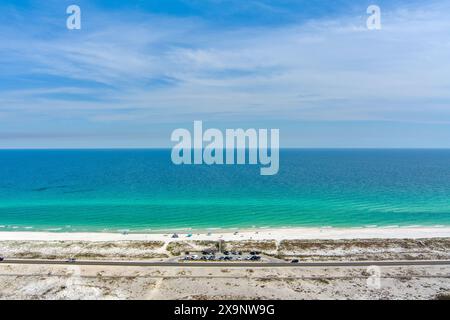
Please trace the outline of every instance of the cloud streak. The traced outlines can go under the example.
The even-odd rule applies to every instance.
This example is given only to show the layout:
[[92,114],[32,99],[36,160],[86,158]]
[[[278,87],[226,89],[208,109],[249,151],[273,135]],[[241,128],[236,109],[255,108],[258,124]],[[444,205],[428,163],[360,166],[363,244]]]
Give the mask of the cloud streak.
[[450,63],[450,5],[444,1],[436,1],[425,6],[397,7],[383,12],[382,31],[370,31],[365,28],[365,9],[362,5],[361,15],[344,15],[327,19],[322,18],[273,26],[217,26],[199,17],[175,17],[151,14],[127,14],[126,19],[116,13],[90,12],[91,25],[77,33],[59,29],[50,35],[44,36],[33,31],[34,26],[24,23],[15,27],[0,26],[0,65],[4,71],[2,77],[12,79],[13,86],[0,87],[0,121],[10,121],[10,129],[22,120],[39,116],[40,121],[51,122],[61,114],[62,118],[73,117],[81,128],[94,128],[97,123],[173,124],[191,121],[200,117],[205,121],[232,123],[237,119],[267,124],[269,118],[275,121],[374,121],[424,123],[450,123]]

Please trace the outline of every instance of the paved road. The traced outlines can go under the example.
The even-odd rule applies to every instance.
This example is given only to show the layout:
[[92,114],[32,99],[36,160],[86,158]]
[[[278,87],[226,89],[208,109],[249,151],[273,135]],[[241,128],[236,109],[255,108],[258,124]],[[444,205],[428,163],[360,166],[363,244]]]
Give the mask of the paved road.
[[131,266],[154,267],[179,267],[183,266],[194,267],[348,267],[369,266],[373,265],[380,266],[417,266],[450,265],[450,260],[414,260],[392,261],[369,261],[347,262],[304,262],[296,263],[274,262],[156,262],[134,261],[98,261],[78,260],[74,262],[68,262],[64,260],[49,260],[27,259],[4,259],[0,264],[24,264],[47,265],[83,265],[106,266]]

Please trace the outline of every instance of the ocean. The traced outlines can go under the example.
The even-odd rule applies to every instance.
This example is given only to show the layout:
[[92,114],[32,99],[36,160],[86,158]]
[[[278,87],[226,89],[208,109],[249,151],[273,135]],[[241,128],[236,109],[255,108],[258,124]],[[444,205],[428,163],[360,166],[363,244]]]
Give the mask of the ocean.
[[450,226],[450,150],[284,149],[280,150],[280,171],[275,176],[260,176],[260,165],[172,165],[169,149],[130,150],[0,150],[0,231],[47,231],[64,232],[87,231],[106,231],[155,232],[165,230],[213,229],[220,228],[311,227],[439,226]]

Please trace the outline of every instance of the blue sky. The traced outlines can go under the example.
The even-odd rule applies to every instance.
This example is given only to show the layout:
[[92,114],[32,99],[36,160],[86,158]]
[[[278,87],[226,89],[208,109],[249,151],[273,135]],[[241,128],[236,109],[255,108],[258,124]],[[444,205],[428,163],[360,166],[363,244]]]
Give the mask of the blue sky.
[[[450,147],[450,1],[354,1],[252,0],[76,1],[4,1],[0,3],[0,148],[164,147],[170,146],[170,132],[179,127],[191,128],[193,120],[203,120],[205,127],[232,128],[279,128],[282,147]],[[78,4],[82,12],[82,30],[66,30],[66,6]],[[382,12],[382,30],[375,31],[366,29],[367,7],[371,4],[380,5]]]

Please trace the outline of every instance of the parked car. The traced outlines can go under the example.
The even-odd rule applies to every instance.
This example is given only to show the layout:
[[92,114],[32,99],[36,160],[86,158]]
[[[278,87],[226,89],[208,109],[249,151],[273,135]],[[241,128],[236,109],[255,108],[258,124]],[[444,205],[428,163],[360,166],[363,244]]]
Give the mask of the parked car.
[[0,262],[4,261],[4,257],[0,256]]

